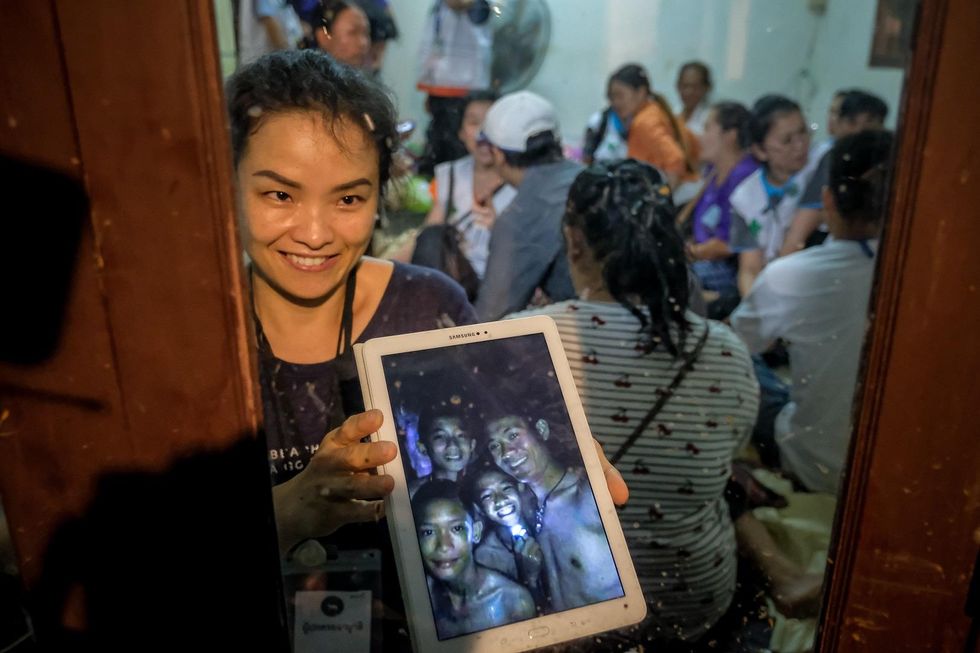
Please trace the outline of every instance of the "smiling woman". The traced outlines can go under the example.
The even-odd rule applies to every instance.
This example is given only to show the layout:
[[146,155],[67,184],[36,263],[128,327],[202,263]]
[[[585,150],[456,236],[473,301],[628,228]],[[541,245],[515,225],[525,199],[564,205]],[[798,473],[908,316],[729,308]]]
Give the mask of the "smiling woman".
[[342,128],[334,138],[326,130],[321,117],[311,113],[289,113],[270,116],[252,137],[249,148],[239,164],[238,179],[244,213],[247,223],[244,243],[256,272],[255,294],[263,299],[256,304],[261,313],[270,309],[269,302],[322,303],[337,291],[367,248],[377,207],[378,153],[361,129]]
[[[377,521],[383,513],[382,498],[392,489],[391,477],[365,473],[395,457],[391,444],[359,442],[381,425],[380,412],[364,413],[350,344],[370,338],[473,322],[473,311],[460,288],[439,272],[365,257],[396,140],[394,111],[382,88],[353,69],[315,51],[272,53],[239,70],[228,82],[228,96],[241,216],[242,241],[251,261],[252,298],[258,344],[265,425],[280,546],[284,554],[308,539],[332,537],[322,544],[343,549],[390,549],[383,525],[355,526],[356,522]],[[383,588],[381,599],[397,614],[403,613],[396,575],[382,572],[392,584]],[[390,623],[384,640],[395,643],[404,631],[404,623]]]

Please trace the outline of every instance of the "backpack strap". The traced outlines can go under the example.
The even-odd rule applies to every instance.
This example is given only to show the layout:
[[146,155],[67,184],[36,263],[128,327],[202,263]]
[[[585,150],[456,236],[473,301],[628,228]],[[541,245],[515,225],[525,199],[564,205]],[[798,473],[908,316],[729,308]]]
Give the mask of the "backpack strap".
[[710,325],[705,320],[705,330],[693,350],[687,355],[671,383],[666,390],[660,394],[656,402],[647,414],[640,422],[632,433],[613,455],[609,459],[614,466],[632,446],[660,411],[690,370],[703,349],[710,331]]

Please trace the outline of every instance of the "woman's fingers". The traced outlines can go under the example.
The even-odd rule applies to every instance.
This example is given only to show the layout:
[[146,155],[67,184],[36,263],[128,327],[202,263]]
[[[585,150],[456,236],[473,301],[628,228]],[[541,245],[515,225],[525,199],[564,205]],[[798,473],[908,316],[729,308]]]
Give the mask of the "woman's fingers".
[[382,412],[376,409],[351,416],[339,427],[329,432],[323,439],[311,463],[319,472],[335,472],[350,473],[370,470],[387,463],[394,459],[397,453],[396,444],[389,442],[362,442],[363,438],[379,429],[383,420]]
[[321,484],[319,493],[321,497],[338,500],[353,499],[367,500],[372,499],[382,499],[390,493],[395,485],[392,476],[383,475],[357,474],[346,476],[330,476]]
[[370,471],[393,460],[397,452],[396,446],[390,442],[373,442],[363,443],[359,442],[342,448],[318,450],[311,464],[320,472],[348,474],[365,471]]
[[619,505],[623,505],[627,502],[629,495],[629,491],[625,481],[620,473],[607,459],[599,442],[594,439],[594,445],[598,454],[607,485],[614,504]]
[[348,523],[377,521],[384,517],[385,512],[384,501],[380,500],[372,501],[352,501],[340,502],[330,508],[330,519],[336,524],[332,530]]
[[329,432],[321,441],[320,448],[328,450],[342,448],[359,442],[366,436],[377,431],[383,422],[383,415],[380,410],[373,409],[363,413],[359,413],[347,418],[341,426]]

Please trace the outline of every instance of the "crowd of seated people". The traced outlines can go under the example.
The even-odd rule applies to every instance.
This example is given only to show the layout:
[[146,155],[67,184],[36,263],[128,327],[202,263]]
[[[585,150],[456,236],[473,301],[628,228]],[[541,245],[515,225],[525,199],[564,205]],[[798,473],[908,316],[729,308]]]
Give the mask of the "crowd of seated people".
[[[732,608],[739,554],[753,562],[765,578],[777,607],[786,614],[813,612],[820,581],[789,561],[751,512],[752,480],[732,480],[738,458],[755,456],[805,491],[835,493],[840,485],[850,431],[850,404],[855,386],[892,150],[892,136],[881,128],[888,109],[882,100],[860,88],[840,91],[832,102],[828,130],[833,140],[811,147],[809,124],[798,102],[781,95],[713,102],[710,69],[691,61],[680,68],[676,83],[683,104],[675,114],[639,64],[626,64],[608,76],[607,107],[589,119],[582,162],[566,159],[555,107],[546,97],[524,90],[498,97],[488,88],[467,88],[449,98],[429,98],[442,127],[424,162],[432,168],[432,208],[418,240],[393,258],[441,269],[465,287],[472,307],[457,307],[462,319],[494,320],[535,310],[555,317],[592,430],[634,491],[621,516],[651,612],[646,623],[623,639],[658,642],[667,650],[712,650]],[[420,443],[435,467],[412,484],[420,532],[441,529],[450,521],[465,522],[465,568],[444,570],[433,553],[430,590],[449,597],[463,577],[512,589],[508,615],[541,611],[544,585],[550,588],[551,609],[560,608],[563,582],[572,601],[588,583],[575,584],[574,575],[543,565],[549,537],[522,506],[534,503],[534,479],[518,478],[493,451],[493,425],[464,432],[460,420],[428,420]],[[365,14],[352,3],[334,3],[334,12],[317,19],[337,28],[318,44],[329,53],[341,45],[341,26],[346,19],[356,37],[349,63],[366,62]],[[465,256],[469,277],[445,266],[450,245]],[[450,614],[444,626],[454,633],[478,627]],[[515,525],[527,534],[517,547],[507,536]],[[535,441],[533,427],[501,422]],[[398,263],[394,275],[410,279],[413,269]]]
[[[878,97],[858,89],[843,90],[833,99],[831,140],[811,148],[809,125],[798,102],[781,95],[765,95],[748,106],[736,101],[708,102],[710,70],[693,61],[682,68],[677,81],[684,104],[675,116],[654,91],[642,66],[627,64],[611,74],[607,86],[608,107],[589,118],[581,164],[562,158],[556,112],[546,99],[526,91],[504,96],[489,108],[478,140],[501,177],[518,191],[491,225],[484,281],[474,301],[480,319],[496,319],[526,309],[555,317],[593,432],[615,458],[635,496],[621,513],[631,549],[652,613],[641,630],[646,641],[702,643],[726,626],[734,592],[738,553],[760,570],[777,608],[788,615],[814,614],[822,580],[788,559],[742,501],[759,488],[732,488],[732,464],[749,451],[805,491],[836,493],[844,465],[854,391],[891,146],[890,135],[881,129],[888,108]],[[669,417],[654,418],[633,434],[661,392],[667,393],[679,363],[694,360],[688,376],[669,390]]]

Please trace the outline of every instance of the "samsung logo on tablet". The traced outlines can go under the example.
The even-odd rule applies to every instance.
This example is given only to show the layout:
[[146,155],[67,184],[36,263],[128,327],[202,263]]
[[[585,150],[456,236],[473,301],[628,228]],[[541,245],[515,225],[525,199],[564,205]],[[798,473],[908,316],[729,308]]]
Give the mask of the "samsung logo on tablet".
[[[449,339],[452,340],[466,338],[481,335],[481,332],[466,332],[468,333],[456,334],[449,335]],[[485,330],[482,334],[488,334]]]

